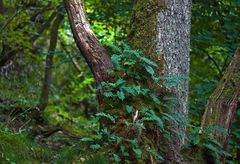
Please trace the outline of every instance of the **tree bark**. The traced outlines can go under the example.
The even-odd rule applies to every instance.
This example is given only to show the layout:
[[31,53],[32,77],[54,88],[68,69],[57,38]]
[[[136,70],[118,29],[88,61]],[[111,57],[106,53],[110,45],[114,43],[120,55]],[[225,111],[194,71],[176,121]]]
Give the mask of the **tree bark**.
[[[75,41],[81,53],[85,59],[89,66],[94,76],[96,83],[97,87],[98,86],[102,83],[100,82],[106,81],[109,79],[107,71],[112,68],[112,63],[110,58],[107,53],[106,49],[101,45],[95,35],[91,29],[90,25],[86,18],[85,14],[84,5],[84,1],[82,0],[64,0],[66,10],[67,10],[68,15],[71,27]],[[98,100],[101,105],[101,103],[103,98],[102,96],[103,90],[100,90],[98,94]]]
[[57,45],[58,35],[58,30],[65,16],[60,13],[58,13],[58,14],[54,21],[52,25],[50,43],[48,53],[46,58],[45,73],[44,78],[44,82],[43,84],[38,108],[42,111],[47,107],[49,94],[50,90],[51,81],[52,75],[52,71],[53,59],[55,51]]
[[201,124],[201,129],[203,130],[208,127],[216,125],[221,127],[225,129],[227,133],[222,133],[218,131],[214,131],[210,134],[213,136],[217,139],[219,140],[219,142],[223,144],[223,147],[226,151],[227,145],[227,143],[231,128],[231,124],[236,116],[236,112],[237,108],[240,104],[240,87],[239,89],[240,83],[240,46],[239,46],[232,60],[232,61],[225,72],[218,86],[209,99],[205,109]]
[[[133,48],[142,50],[154,60],[159,66],[160,70],[158,70],[160,76],[177,78],[181,79],[181,85],[164,88],[167,90],[167,94],[177,98],[179,103],[173,108],[173,111],[185,115],[187,118],[188,108],[188,81],[182,77],[189,77],[190,45],[191,7],[191,0],[154,0],[156,1],[148,0],[136,0],[132,18],[132,22],[129,35],[129,41]],[[183,137],[175,136],[171,145],[170,151],[174,152],[175,155],[179,154],[180,148],[183,142]],[[173,126],[175,130],[185,132],[184,127]]]

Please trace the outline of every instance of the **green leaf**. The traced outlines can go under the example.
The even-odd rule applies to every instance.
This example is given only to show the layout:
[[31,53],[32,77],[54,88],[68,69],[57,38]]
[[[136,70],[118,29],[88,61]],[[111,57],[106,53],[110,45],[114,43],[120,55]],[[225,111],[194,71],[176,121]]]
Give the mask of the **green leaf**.
[[109,114],[103,113],[104,112],[100,112],[95,115],[99,117],[104,117],[109,119],[110,120],[114,123],[115,123],[115,118]]
[[218,140],[211,136],[208,136],[207,138],[208,142],[210,142],[216,145],[221,148],[222,148],[222,145]]
[[81,141],[86,142],[91,142],[95,140],[91,138],[90,138],[82,138]]
[[136,64],[136,61],[134,60],[131,60],[124,62],[124,65],[131,65],[129,66]]
[[97,150],[101,148],[102,147],[98,144],[94,144],[96,145],[91,145],[90,148],[94,150]]
[[150,66],[146,65],[145,64],[145,68],[148,73],[153,76],[155,73],[154,69]]
[[135,139],[129,140],[131,139],[126,139],[126,141],[130,143],[133,147],[137,147],[137,140]]
[[137,85],[139,86],[134,86],[135,91],[139,94],[141,93],[141,86]]
[[150,96],[155,103],[159,105],[161,105],[161,103],[158,98],[155,94],[150,94]]
[[154,62],[147,58],[143,57],[141,57],[141,60],[145,62],[146,64],[151,65],[155,67],[159,66]]
[[121,150],[121,154],[122,152],[123,156],[129,156],[129,153],[125,151],[125,146],[121,146],[120,148]]
[[133,107],[128,105],[127,104],[126,109],[129,114],[133,112]]
[[158,158],[159,160],[163,161],[164,159],[160,154],[153,150],[148,148],[146,148],[146,152],[147,151],[151,154]]
[[119,79],[115,82],[115,86],[118,86],[123,84],[127,81],[125,80],[124,80],[120,78],[121,79]]
[[133,148],[134,153],[138,156],[141,156],[142,152],[141,149],[135,148]]
[[200,138],[197,136],[191,138],[194,145],[198,145],[200,142]]
[[128,87],[124,86],[123,88],[122,86],[122,90],[123,90],[128,93],[132,95],[135,95],[135,91],[133,87]]
[[211,151],[214,152],[218,154],[220,153],[220,150],[211,144],[204,144],[202,145]]
[[123,92],[119,91],[117,91],[117,97],[121,100],[123,101],[125,98],[125,96]]
[[111,92],[104,92],[104,96],[107,97],[112,97],[113,95],[113,93]]
[[115,162],[119,163],[121,160],[121,159],[117,154],[113,154],[114,158],[113,156]]

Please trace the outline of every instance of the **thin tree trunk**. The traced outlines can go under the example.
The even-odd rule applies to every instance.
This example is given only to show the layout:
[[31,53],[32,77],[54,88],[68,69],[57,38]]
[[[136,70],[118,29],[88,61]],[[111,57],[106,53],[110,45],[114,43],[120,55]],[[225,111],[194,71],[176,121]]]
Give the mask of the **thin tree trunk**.
[[[177,98],[179,103],[173,108],[173,111],[185,115],[187,118],[188,108],[188,80],[185,78],[189,76],[190,44],[190,31],[191,9],[191,0],[158,0],[154,1],[150,0],[136,0],[132,18],[132,22],[129,37],[129,41],[133,48],[142,50],[154,60],[158,64],[160,69],[158,70],[159,76],[172,77],[180,79],[182,78],[185,80],[180,80],[181,85],[171,87],[163,88],[165,95],[173,96]],[[173,143],[169,144],[170,150],[167,154],[171,154],[174,159],[179,154],[180,148],[183,142],[183,138],[175,135],[173,139],[172,138]],[[174,129],[179,132],[185,133],[185,128],[174,125]],[[160,142],[158,146],[162,146]]]
[[[110,58],[107,53],[106,49],[101,45],[95,35],[91,29],[90,25],[86,18],[85,14],[84,5],[84,1],[82,0],[64,0],[66,10],[67,10],[68,15],[71,27],[75,41],[81,53],[86,60],[94,76],[96,83],[97,87],[98,86],[102,83],[100,82],[107,81],[109,78],[107,73],[109,71],[107,70],[112,68],[112,63]],[[103,90],[100,90],[98,94],[98,99],[100,104],[101,102],[103,97],[102,96]]]
[[208,127],[216,125],[221,127],[225,129],[227,133],[222,133],[218,131],[213,131],[211,134],[223,144],[223,147],[226,151],[227,145],[227,143],[231,128],[231,125],[236,115],[236,110],[237,108],[240,104],[240,72],[240,46],[239,46],[232,60],[232,61],[225,72],[221,80],[219,85],[213,93],[209,99],[205,109],[201,124],[202,131],[203,130]]
[[[1,52],[0,59],[0,68],[4,66],[17,55],[17,53],[21,52],[23,50],[19,48],[17,49],[12,48],[4,44],[3,51]],[[56,16],[57,14],[58,13],[54,11],[44,25],[39,29],[38,30],[38,35],[34,35],[31,39],[32,43],[34,44],[34,43],[41,35],[50,25]]]
[[0,0],[0,14],[4,13],[4,7],[3,0]]
[[41,94],[39,102],[39,106],[40,111],[42,111],[47,107],[49,94],[50,90],[51,80],[52,76],[52,72],[53,58],[57,44],[58,36],[58,30],[60,25],[64,18],[64,14],[63,16],[60,12],[55,19],[53,24],[52,25],[50,43],[48,53],[46,58],[45,73],[44,82],[42,88]]

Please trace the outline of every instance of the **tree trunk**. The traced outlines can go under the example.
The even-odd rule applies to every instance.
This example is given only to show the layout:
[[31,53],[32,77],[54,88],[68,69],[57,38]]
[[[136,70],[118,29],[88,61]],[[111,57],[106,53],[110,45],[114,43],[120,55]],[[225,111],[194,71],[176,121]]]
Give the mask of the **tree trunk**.
[[55,19],[52,25],[50,43],[48,53],[46,58],[45,73],[44,82],[42,88],[42,90],[39,102],[39,106],[40,111],[42,111],[47,107],[49,94],[50,90],[51,80],[52,76],[52,72],[53,58],[57,44],[58,37],[58,33],[59,25],[60,27],[62,20],[63,22],[64,14],[63,16],[60,12]]
[[[86,60],[94,76],[96,83],[97,87],[98,86],[102,83],[100,82],[106,81],[109,79],[108,74],[108,69],[112,68],[112,64],[111,60],[103,46],[101,45],[95,35],[91,29],[89,22],[87,20],[85,15],[84,4],[83,0],[64,0],[66,10],[67,10],[68,15],[71,27],[75,41],[81,53]],[[100,90],[98,94],[98,99],[100,104],[102,101],[102,96],[103,90]]]
[[[171,77],[178,78],[189,77],[190,45],[190,31],[191,9],[191,0],[155,0],[157,1],[149,0],[136,0],[132,18],[132,22],[129,37],[129,41],[133,48],[142,50],[148,55],[152,56],[153,60],[158,64],[160,68],[159,72],[159,76]],[[177,98],[179,103],[174,107],[173,111],[185,115],[187,118],[188,108],[188,80],[184,79],[186,80],[181,80],[181,85],[171,87],[167,87],[168,94]],[[173,154],[177,155],[183,142],[183,138],[175,136],[171,145],[170,148]],[[184,127],[180,127],[174,126],[174,130],[185,132]]]
[[219,85],[213,93],[209,99],[205,109],[201,124],[202,131],[203,130],[208,127],[215,125],[219,126],[225,129],[227,133],[222,133],[218,131],[214,131],[210,134],[213,136],[217,139],[223,144],[223,147],[226,151],[227,145],[227,143],[230,132],[231,124],[233,121],[235,117],[237,107],[240,105],[240,52],[240,48],[239,46],[232,60],[232,61],[227,69],[224,74],[221,80]]
[[4,7],[3,0],[0,0],[0,14],[4,13]]

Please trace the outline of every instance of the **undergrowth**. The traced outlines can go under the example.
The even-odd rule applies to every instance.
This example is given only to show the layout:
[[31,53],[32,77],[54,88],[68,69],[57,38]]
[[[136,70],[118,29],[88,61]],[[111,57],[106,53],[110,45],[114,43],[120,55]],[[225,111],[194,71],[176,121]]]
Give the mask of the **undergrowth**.
[[[109,73],[111,80],[107,82],[102,82],[101,86],[98,89],[104,90],[104,99],[99,111],[96,115],[96,117],[93,121],[94,124],[100,122],[100,128],[95,131],[95,136],[88,138],[83,138],[82,141],[93,143],[91,144],[90,149],[101,152],[107,159],[114,163],[131,163],[133,160],[137,163],[146,162],[150,160],[159,162],[164,160],[163,154],[167,152],[166,141],[171,140],[172,136],[176,135],[174,130],[172,132],[170,123],[180,126],[183,117],[182,115],[171,110],[173,106],[177,105],[177,99],[165,93],[163,88],[167,86],[178,85],[180,81],[179,78],[168,78],[160,77],[154,72],[158,68],[157,64],[148,58],[140,51],[131,50],[126,44],[122,44],[121,47],[112,46],[114,53],[111,58],[114,65],[114,70],[110,70]],[[161,143],[163,146],[159,146]]]
[[1,128],[0,131],[0,163],[5,164],[11,163],[12,164],[18,163],[19,164],[24,164],[39,163],[49,161],[51,158],[51,151],[36,144],[36,143],[26,136],[22,134],[12,132],[8,130]]

